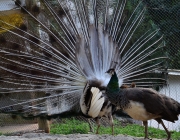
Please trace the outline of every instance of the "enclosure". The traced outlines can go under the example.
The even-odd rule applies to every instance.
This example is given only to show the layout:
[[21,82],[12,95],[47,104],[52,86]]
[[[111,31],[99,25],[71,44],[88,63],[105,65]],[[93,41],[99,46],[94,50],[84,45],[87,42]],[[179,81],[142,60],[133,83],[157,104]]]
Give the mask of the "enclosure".
[[[50,16],[48,20],[43,14],[47,14],[44,4],[41,8],[45,11],[41,13],[38,8],[31,6],[35,3],[40,5],[46,3],[46,1],[36,0],[31,1],[23,0],[0,0],[0,35],[4,36],[13,42],[18,42],[22,47],[9,45],[5,46],[2,38],[0,36],[0,54],[1,58],[0,73],[0,134],[18,134],[28,132],[44,132],[54,134],[74,134],[78,133],[83,134],[95,134],[97,125],[95,120],[86,118],[82,113],[80,107],[80,98],[83,90],[78,90],[69,94],[60,94],[66,92],[71,92],[68,82],[80,77],[81,81],[85,80],[81,76],[68,80],[64,77],[60,77],[53,66],[49,63],[57,64],[57,61],[50,61],[58,56],[52,48],[46,46],[42,43],[38,45],[36,38],[33,36],[30,40],[25,40],[26,36],[17,30],[17,34],[12,34],[21,23],[27,20],[25,23],[31,28],[27,30],[30,33],[37,33],[41,39],[47,44],[49,44],[46,31],[41,29],[43,23],[46,26],[54,33],[56,28],[58,30],[57,24],[52,22],[58,20]],[[131,40],[122,51],[122,60],[126,56],[125,51],[128,51],[134,40],[140,40],[137,35],[147,32],[147,29],[154,29],[159,32],[156,35],[162,39],[162,43],[157,44],[163,46],[159,53],[154,55],[156,57],[167,57],[161,65],[162,67],[155,68],[155,62],[142,65],[144,66],[149,65],[147,71],[150,71],[152,65],[153,73],[152,77],[148,72],[144,77],[140,74],[133,79],[131,77],[123,83],[129,86],[131,82],[135,82],[137,87],[153,88],[159,92],[180,102],[180,17],[180,2],[175,0],[129,0],[125,1],[125,5],[122,18],[116,27],[127,26],[122,22],[129,22],[126,18],[132,13],[136,6],[140,3],[145,10],[144,15],[140,21],[143,20],[141,28],[137,28],[136,32],[133,29],[134,37],[128,36]],[[144,136],[139,134],[144,132],[142,122],[134,120],[126,114],[119,110],[113,115],[114,121],[114,130],[115,135],[121,134],[142,137]],[[111,134],[111,128],[109,121],[106,117],[102,117],[100,123],[100,134]],[[179,120],[174,123],[167,121],[163,121],[168,129],[178,135],[177,137],[180,139],[180,116]],[[27,4],[26,7],[29,4],[32,9],[34,8],[36,12],[33,13],[35,18],[30,17],[31,13],[26,11],[25,12],[26,16],[22,16],[23,6],[18,6],[18,2]],[[72,69],[73,66],[62,66],[67,62],[62,62],[60,71],[68,77],[68,73],[75,73],[76,69]],[[26,63],[31,65],[29,69],[34,69],[27,74],[25,78],[12,75],[17,71],[24,74],[28,69],[23,69]],[[131,56],[141,58],[138,54],[146,55],[152,51],[147,48],[147,53],[145,48],[141,48]],[[137,79],[142,79],[149,76],[153,79],[157,75],[160,80],[162,76],[166,81],[153,81],[152,83],[147,80],[138,81]],[[148,121],[148,125],[154,128],[163,129],[163,127],[153,120]],[[67,35],[70,41],[62,41],[62,44],[70,44],[70,46],[74,36]],[[55,11],[57,9],[56,0],[50,0],[50,1]],[[49,75],[46,68],[50,67],[53,67],[54,73]],[[4,53],[9,49],[9,53],[14,53],[14,56],[8,56],[5,58]],[[60,41],[64,38],[60,31],[54,34],[58,36]],[[2,66],[11,59],[10,63],[14,63],[13,66],[8,65],[6,70],[6,68]],[[32,20],[36,20],[36,18],[41,21],[38,25],[31,24]],[[27,77],[30,75],[37,76],[35,82]],[[154,137],[159,137],[154,134],[157,130],[152,129],[150,133]],[[83,21],[77,20],[77,29],[81,24],[84,25]],[[63,50],[62,51],[63,57],[69,56],[69,54]],[[35,64],[37,63],[42,63],[43,70]],[[72,84],[77,86],[81,87],[80,81]],[[107,1],[113,4],[113,0],[103,0],[105,5]],[[54,40],[49,36],[49,40],[53,40],[54,46],[58,46]],[[62,17],[64,13],[61,9],[58,14]],[[35,54],[40,57],[43,53],[43,57],[34,59]],[[18,41],[18,34],[22,36],[22,40]],[[132,73],[138,71],[138,67],[130,72]],[[56,82],[48,83],[54,79],[58,80]],[[45,48],[51,50],[48,52],[44,52]],[[145,73],[146,69],[144,67],[141,73]],[[24,57],[21,59],[17,58],[18,55]],[[105,22],[100,17],[98,21]],[[148,60],[152,59],[151,56],[147,56]],[[63,0],[57,2],[64,4]],[[64,19],[65,24],[69,19]],[[53,75],[56,71],[58,76]],[[126,130],[132,131],[129,134]],[[76,29],[71,29],[68,33]],[[26,60],[23,55],[27,55]],[[22,61],[24,65],[19,65]],[[137,134],[132,134],[133,130]],[[142,14],[137,12],[135,15]],[[23,88],[28,90],[22,91]],[[74,7],[69,6],[74,10]],[[126,61],[125,65],[129,63]],[[37,46],[42,46],[42,48],[38,47]],[[143,39],[141,42],[145,42]],[[40,79],[42,76],[44,79]],[[66,89],[64,90],[63,85]]]

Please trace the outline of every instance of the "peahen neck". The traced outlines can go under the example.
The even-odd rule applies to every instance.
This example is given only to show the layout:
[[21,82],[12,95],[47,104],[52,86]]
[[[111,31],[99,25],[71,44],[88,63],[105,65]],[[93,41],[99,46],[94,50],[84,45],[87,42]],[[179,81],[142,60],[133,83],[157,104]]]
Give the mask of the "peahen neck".
[[120,90],[119,85],[118,78],[116,73],[115,71],[111,78],[107,86],[108,94],[114,94],[118,92]]

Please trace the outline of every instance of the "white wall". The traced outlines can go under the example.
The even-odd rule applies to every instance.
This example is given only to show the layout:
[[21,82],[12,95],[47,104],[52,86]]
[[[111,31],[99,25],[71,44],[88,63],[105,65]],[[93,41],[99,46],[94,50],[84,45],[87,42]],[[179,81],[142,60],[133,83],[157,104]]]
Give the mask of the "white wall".
[[[169,86],[163,88],[160,92],[161,93],[165,94],[170,97],[174,99],[179,102],[180,102],[180,75],[169,75]],[[163,121],[165,125],[169,130],[173,130],[180,131],[180,117],[179,115],[179,120],[174,123],[169,122],[164,120],[165,121]],[[149,126],[151,126],[157,128],[163,129],[164,128],[160,125],[158,125],[158,123],[156,121],[152,120],[150,121],[149,122]]]
[[16,7],[17,7],[14,2],[13,0],[0,0],[0,11],[3,11],[12,9]]

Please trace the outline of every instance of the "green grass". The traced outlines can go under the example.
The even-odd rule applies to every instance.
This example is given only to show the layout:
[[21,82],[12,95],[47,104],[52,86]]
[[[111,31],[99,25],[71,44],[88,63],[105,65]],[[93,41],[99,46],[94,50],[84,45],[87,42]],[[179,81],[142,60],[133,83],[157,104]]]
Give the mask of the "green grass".
[[89,127],[88,123],[74,119],[65,119],[64,118],[63,123],[56,124],[52,124],[51,127],[51,132],[49,133],[56,134],[71,134],[76,133],[87,134],[89,130]]
[[[63,119],[63,122],[58,124],[52,124],[51,127],[51,132],[49,133],[56,134],[72,134],[77,133],[84,134],[88,134],[89,130],[89,124],[83,121],[77,120],[73,118],[74,119]],[[114,135],[122,134],[125,135],[129,135],[137,137],[144,137],[144,127],[142,126],[132,124],[134,125],[132,125],[130,124],[124,127],[120,125],[120,121],[119,123],[116,119],[114,122]],[[167,137],[166,132],[163,130],[153,128],[149,127],[148,130],[150,139],[151,138],[155,138],[162,139]],[[101,126],[99,130],[99,134],[112,134],[112,131],[110,126],[107,127]],[[180,138],[180,132],[172,131],[172,136],[171,136],[173,140],[179,140]],[[96,131],[96,126],[95,124],[94,131]]]
[[0,137],[1,135],[8,136],[12,136],[12,133],[4,133],[0,132]]

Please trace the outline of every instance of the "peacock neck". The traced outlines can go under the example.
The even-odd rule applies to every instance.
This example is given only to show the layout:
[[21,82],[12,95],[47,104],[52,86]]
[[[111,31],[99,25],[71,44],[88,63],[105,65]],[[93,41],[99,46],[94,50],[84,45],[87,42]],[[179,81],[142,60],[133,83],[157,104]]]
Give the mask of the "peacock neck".
[[115,71],[111,78],[107,86],[107,90],[110,91],[107,93],[112,94],[118,93],[116,92],[120,90],[119,85],[118,78],[116,73]]
[[117,106],[123,110],[124,109],[129,107],[129,101],[126,96],[125,91],[126,90],[121,89],[119,86],[119,81],[117,76],[116,73],[114,73],[111,78],[107,86],[106,93],[108,97],[108,98],[111,102],[113,104],[116,106]]

